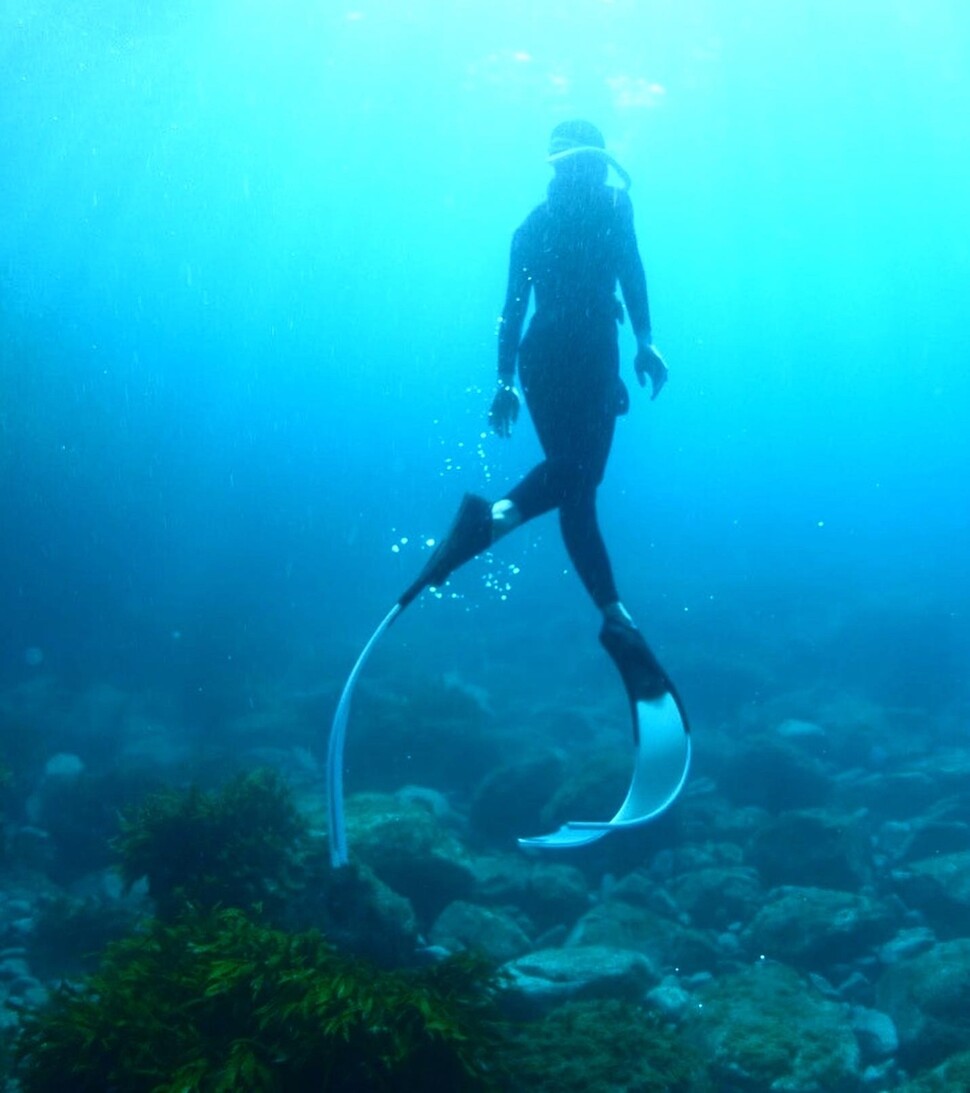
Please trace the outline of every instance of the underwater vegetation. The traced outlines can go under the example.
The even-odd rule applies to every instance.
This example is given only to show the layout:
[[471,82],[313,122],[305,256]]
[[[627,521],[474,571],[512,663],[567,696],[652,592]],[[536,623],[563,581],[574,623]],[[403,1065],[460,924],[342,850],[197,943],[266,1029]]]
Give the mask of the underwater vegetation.
[[454,957],[425,970],[388,972],[341,954],[316,931],[290,934],[256,923],[239,909],[185,915],[176,922],[154,921],[144,932],[109,946],[99,971],[77,985],[61,985],[42,1009],[25,1015],[16,1051],[16,1069],[25,1093],[93,1093],[115,1088],[130,1093],[305,1090],[471,1090],[495,1088],[494,1060],[500,1027],[494,998],[496,979],[489,966],[473,956]]
[[[51,966],[69,967],[80,978],[63,982],[37,1007],[17,1005],[21,1023],[9,1066],[24,1093],[124,1090],[128,1093],[218,1093],[222,1091],[414,1091],[438,1088],[454,1091],[655,1091],[707,1090],[704,1068],[693,1052],[655,1016],[634,1005],[613,1001],[571,1001],[538,1020],[511,1023],[502,1009],[503,977],[492,962],[472,952],[448,957],[428,967],[387,969],[347,952],[317,930],[288,931],[265,916],[264,909],[319,881],[313,851],[285,781],[274,773],[259,771],[234,778],[219,791],[182,790],[153,795],[126,821],[118,844],[126,884],[145,876],[159,913],[125,938],[107,943],[96,971],[71,955],[70,934],[77,933],[87,954],[100,949],[122,920],[97,925],[95,902],[50,900],[37,924],[38,947],[48,952]],[[358,869],[325,884],[318,919],[328,922],[327,902],[349,899],[357,911],[379,901]]]
[[234,776],[221,790],[206,792],[194,786],[187,790],[168,790],[153,795],[125,819],[114,845],[121,858],[120,868],[126,887],[145,877],[159,917],[170,921],[190,907],[198,911],[224,907],[251,909],[259,905],[268,917],[281,912],[287,896],[299,887],[305,860],[307,828],[282,777],[274,771],[262,769]]

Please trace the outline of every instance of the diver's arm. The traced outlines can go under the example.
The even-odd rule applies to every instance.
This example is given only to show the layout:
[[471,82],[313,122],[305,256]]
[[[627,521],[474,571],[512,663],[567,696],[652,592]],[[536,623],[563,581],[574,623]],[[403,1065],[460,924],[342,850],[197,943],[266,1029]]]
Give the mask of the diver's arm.
[[617,196],[617,234],[618,240],[617,275],[631,323],[639,346],[651,345],[651,321],[645,272],[639,251],[634,226],[632,204],[625,192],[620,191]]
[[516,362],[523,324],[528,306],[531,284],[523,251],[522,228],[513,235],[505,305],[498,322],[498,385],[489,413],[489,423],[499,437],[508,438],[519,413],[520,399],[514,385]]
[[498,374],[500,383],[509,386],[514,382],[517,355],[531,290],[531,281],[526,264],[521,228],[513,236],[511,249],[508,282],[505,303],[498,321]]
[[618,198],[619,244],[617,275],[637,342],[637,352],[635,360],[635,369],[639,385],[645,386],[648,376],[651,382],[652,400],[657,397],[667,380],[668,370],[665,362],[659,351],[653,344],[646,278],[635,234],[632,205],[625,193],[621,191]]

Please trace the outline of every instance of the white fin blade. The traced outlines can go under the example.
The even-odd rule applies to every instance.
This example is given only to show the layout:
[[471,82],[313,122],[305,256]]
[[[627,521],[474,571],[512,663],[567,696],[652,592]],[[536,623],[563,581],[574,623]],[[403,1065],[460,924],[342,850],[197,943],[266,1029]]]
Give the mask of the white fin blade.
[[328,749],[327,775],[329,832],[331,865],[335,868],[346,866],[349,862],[346,832],[343,785],[343,761],[346,733],[353,693],[360,674],[374,647],[402,609],[400,603],[396,603],[381,622],[364,647],[353,667],[341,694],[331,727]]
[[677,799],[688,777],[691,754],[690,738],[676,702],[669,692],[656,699],[638,701],[636,705],[639,743],[635,750],[635,765],[629,789],[620,808],[611,821],[570,821],[549,835],[518,839],[519,846],[557,849],[581,846],[597,840],[613,830],[641,826],[661,816]]

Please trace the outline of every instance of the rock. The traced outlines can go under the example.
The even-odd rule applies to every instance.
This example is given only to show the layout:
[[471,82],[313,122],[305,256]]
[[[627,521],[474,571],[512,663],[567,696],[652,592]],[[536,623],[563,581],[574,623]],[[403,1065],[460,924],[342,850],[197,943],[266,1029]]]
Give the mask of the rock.
[[0,962],[0,980],[5,981],[8,985],[13,981],[26,977],[30,977],[30,968],[25,958],[21,956],[10,956]]
[[658,981],[659,976],[653,963],[642,953],[596,945],[561,949],[540,950],[504,965],[502,970],[508,973],[510,980],[504,999],[511,1014],[520,1017],[537,1016],[568,1000],[602,998],[640,1001],[649,987]]
[[958,852],[970,845],[970,825],[964,822],[940,821],[929,818],[918,817],[906,822],[888,821],[881,827],[877,835],[877,847],[893,865],[923,860],[938,855],[944,855]]
[[429,935],[431,941],[451,951],[467,949],[482,953],[498,963],[504,963],[521,955],[530,949],[530,939],[511,915],[501,910],[483,907],[463,901],[454,901],[446,907],[436,920]]
[[469,896],[475,885],[475,877],[469,856],[452,832],[420,801],[403,801],[378,793],[353,796],[348,802],[347,816],[348,840],[356,858],[364,863],[393,890],[410,900],[420,921],[429,923],[449,902]]
[[883,964],[889,965],[917,955],[930,949],[936,944],[937,939],[934,933],[927,927],[920,926],[903,929],[878,950],[878,957]]
[[776,732],[780,737],[804,741],[810,740],[822,742],[823,748],[827,735],[825,728],[814,722],[792,718],[788,718],[777,726]]
[[386,688],[371,680],[360,687],[355,700],[357,729],[348,736],[346,762],[348,771],[367,771],[367,788],[390,789],[405,781],[467,796],[484,773],[507,761],[500,729],[475,692],[455,680],[417,676],[412,677],[405,688]]
[[707,935],[684,926],[677,922],[621,900],[610,899],[593,908],[578,921],[567,942],[569,947],[598,945],[642,952],[661,967],[677,968],[687,973],[709,970],[718,964],[717,946]]
[[891,1058],[879,1064],[871,1064],[865,1067],[861,1077],[862,1086],[868,1090],[872,1090],[876,1093],[882,1093],[889,1089],[896,1089],[898,1085],[896,1078],[896,1060]]
[[13,827],[6,832],[5,860],[8,865],[31,872],[45,873],[49,871],[57,859],[57,848],[47,831],[35,826],[25,825]]
[[32,984],[25,988],[18,1001],[28,1009],[39,1009],[47,1005],[50,997],[48,989],[35,980]]
[[472,798],[469,817],[469,824],[472,835],[489,842],[514,844],[516,838],[539,832],[542,825],[542,812],[560,785],[563,775],[563,760],[553,753],[525,760],[517,764],[504,766],[490,772],[479,785]]
[[861,1004],[872,997],[872,981],[858,971],[854,970],[836,987],[836,994],[841,1000]]
[[590,899],[586,880],[581,871],[570,865],[549,863],[542,860],[531,861],[520,854],[476,858],[472,866],[475,874],[474,902],[481,904],[506,906],[513,905],[522,910],[543,931],[572,926],[579,915],[589,907]]
[[307,890],[298,907],[291,908],[294,929],[318,927],[338,946],[385,966],[398,965],[409,962],[419,945],[418,925],[414,909],[406,898],[393,890],[364,865],[352,862],[351,866],[326,872],[317,884]]
[[53,779],[62,778],[70,780],[77,778],[85,769],[85,765],[78,755],[71,753],[62,752],[54,755],[44,765],[44,777]]
[[822,970],[843,962],[856,961],[876,946],[885,942],[894,934],[897,925],[893,911],[884,902],[870,896],[823,889],[790,887],[775,890],[741,936],[750,953],[787,963],[804,970]]
[[682,1026],[687,1038],[710,1062],[715,1088],[724,1090],[823,1091],[830,1093],[856,1090],[860,1075],[860,1051],[847,1020],[847,1006],[824,998],[790,968],[765,961],[717,980],[698,991]]
[[895,1054],[898,1049],[899,1043],[897,1032],[891,1017],[883,1012],[855,1005],[850,1012],[851,1027],[859,1043],[863,1061],[867,1064],[881,1061]]
[[911,907],[918,908],[929,924],[943,937],[965,936],[967,920],[970,913],[970,849],[955,853],[938,855],[909,865],[905,870],[895,871],[893,875],[899,895]]
[[823,805],[831,794],[833,783],[829,770],[821,760],[805,752],[794,740],[767,736],[749,739],[724,756],[722,769],[717,776],[718,787],[733,804],[760,807],[772,812],[795,808],[808,808]]
[[966,1093],[970,1086],[970,1051],[963,1051],[952,1056],[939,1066],[921,1074],[897,1087],[895,1093]]
[[937,1065],[951,1053],[965,1048],[970,1039],[970,939],[962,938],[940,943],[924,953],[890,966],[876,984],[876,1000],[878,1007],[894,1019],[900,1041],[899,1060],[909,1069]]
[[746,861],[758,869],[766,886],[790,885],[852,891],[872,880],[871,846],[865,821],[858,816],[839,816],[823,810],[785,811],[754,834],[748,849]]
[[939,785],[931,775],[924,771],[907,770],[883,772],[861,772],[853,780],[837,782],[835,799],[841,807],[848,811],[864,808],[880,821],[900,821],[915,818],[938,802],[940,791]]
[[681,985],[676,976],[666,976],[659,985],[648,992],[646,996],[646,1005],[666,1019],[676,1021],[682,1017],[691,1002],[691,995]]
[[733,921],[750,919],[764,900],[764,894],[756,870],[743,866],[725,868],[706,868],[680,875],[671,882],[670,889],[675,904],[690,916],[693,926],[723,930]]

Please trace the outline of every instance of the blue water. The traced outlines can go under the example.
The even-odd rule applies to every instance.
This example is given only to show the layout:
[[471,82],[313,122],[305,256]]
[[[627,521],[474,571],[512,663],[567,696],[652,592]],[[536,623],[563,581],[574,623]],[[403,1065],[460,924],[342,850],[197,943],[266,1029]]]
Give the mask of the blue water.
[[[594,120],[630,174],[658,344],[672,369],[668,389],[652,405],[639,391],[618,435],[600,506],[622,594],[671,668],[688,661],[687,700],[712,720],[752,696],[717,687],[722,663],[772,664],[791,688],[827,679],[880,701],[928,707],[967,698],[970,385],[966,307],[970,267],[970,9],[955,0],[593,2],[564,5],[393,3],[77,3],[11,1],[0,10],[0,330],[2,487],[0,677],[12,684],[42,670],[72,681],[245,692],[254,678],[338,679],[378,619],[420,567],[424,539],[441,534],[463,489],[497,495],[531,465],[539,451],[527,421],[508,444],[485,433],[510,233],[545,191],[547,131],[569,116]],[[444,601],[423,600],[401,626],[402,662],[514,687],[550,678],[596,620],[548,518],[455,579]]]

